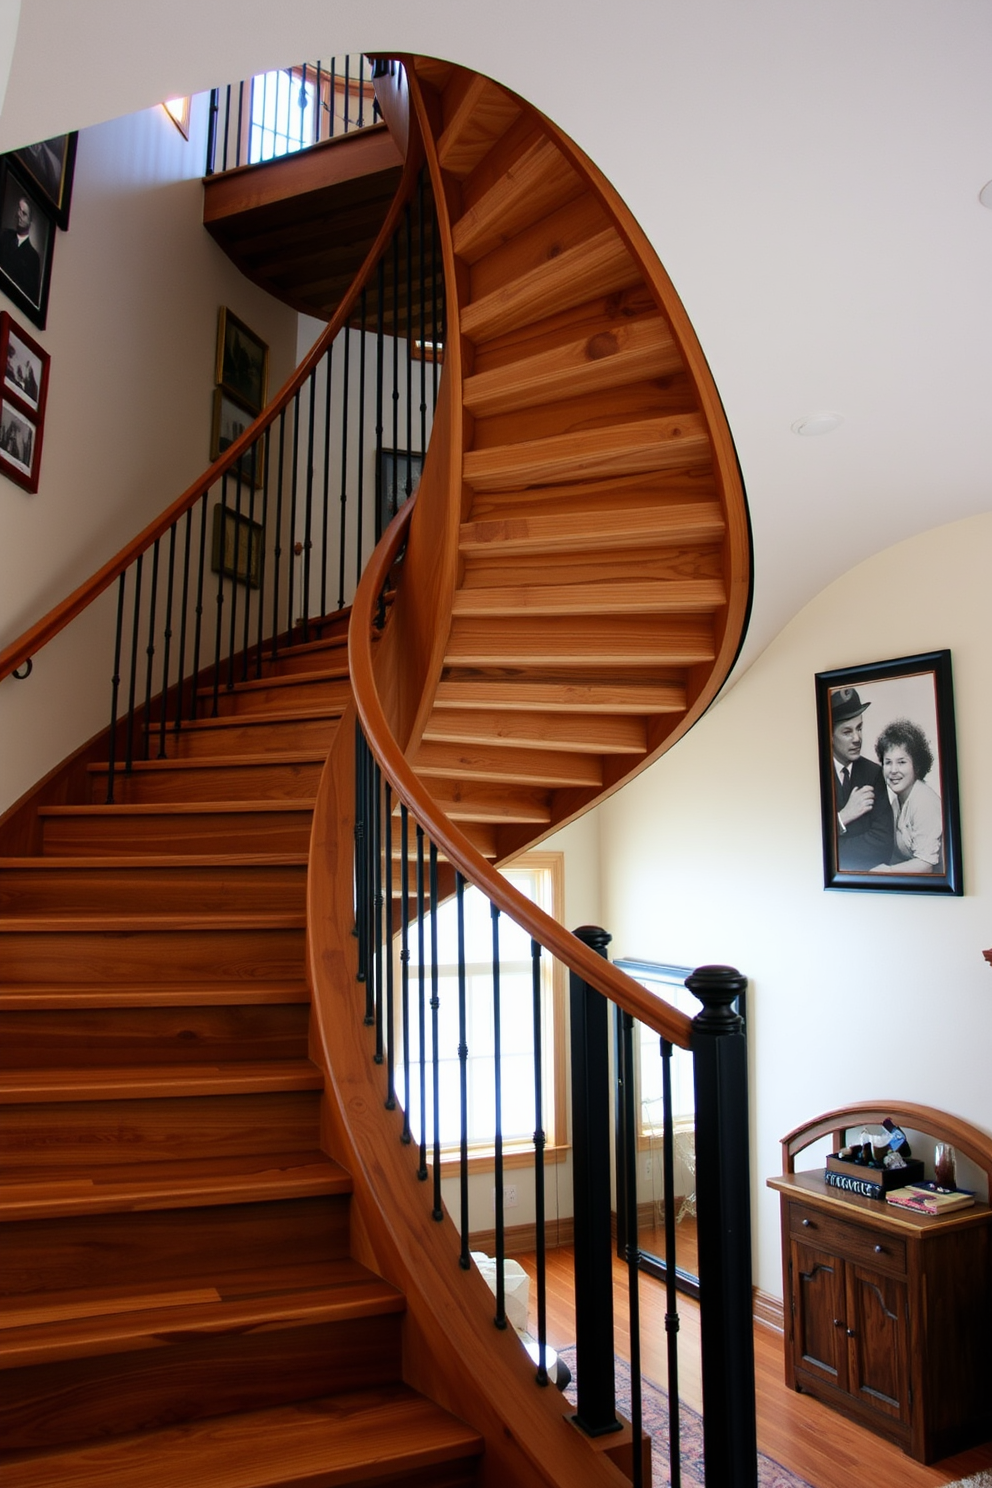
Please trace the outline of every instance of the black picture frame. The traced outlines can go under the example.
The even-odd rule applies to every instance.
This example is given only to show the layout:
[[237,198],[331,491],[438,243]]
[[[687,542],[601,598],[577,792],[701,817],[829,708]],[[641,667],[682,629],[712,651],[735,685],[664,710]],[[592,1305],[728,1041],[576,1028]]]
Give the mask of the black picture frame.
[[381,448],[378,453],[377,474],[377,538],[383,534],[401,506],[418,486],[425,456],[419,452]]
[[68,229],[78,138],[77,131],[47,139],[11,152],[10,157],[33,183],[51,210],[57,226],[64,231]]
[[[41,330],[46,324],[55,236],[55,217],[44,203],[41,193],[18,170],[9,158],[3,158],[0,171],[0,290]],[[21,202],[27,203],[28,217],[27,245],[18,245],[18,230],[22,223]]]
[[214,506],[212,539],[211,570],[253,589],[260,588],[264,545],[264,530],[263,525],[221,504]]
[[215,383],[237,402],[248,408],[257,416],[266,402],[269,346],[226,306],[219,309]]
[[815,674],[825,888],[863,891],[963,895],[959,796],[950,650],[942,650]]

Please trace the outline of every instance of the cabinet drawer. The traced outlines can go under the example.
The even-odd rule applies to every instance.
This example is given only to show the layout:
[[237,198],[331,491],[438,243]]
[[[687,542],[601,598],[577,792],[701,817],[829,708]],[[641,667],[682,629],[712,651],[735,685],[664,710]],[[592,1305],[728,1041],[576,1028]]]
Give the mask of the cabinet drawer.
[[906,1273],[906,1241],[883,1230],[847,1221],[803,1204],[790,1203],[790,1235],[809,1244],[835,1252],[856,1262],[869,1264],[900,1274]]

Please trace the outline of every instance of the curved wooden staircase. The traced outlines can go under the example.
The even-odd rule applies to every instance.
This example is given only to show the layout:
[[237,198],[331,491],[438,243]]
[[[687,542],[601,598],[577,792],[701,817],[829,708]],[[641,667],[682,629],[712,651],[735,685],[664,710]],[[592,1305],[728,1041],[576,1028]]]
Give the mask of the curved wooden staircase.
[[[216,714],[170,735],[168,759],[134,763],[113,806],[103,806],[106,765],[88,767],[90,792],[10,814],[0,883],[0,1033],[5,1316],[0,1481],[8,1488],[174,1485],[502,1484],[513,1453],[515,1483],[623,1482],[604,1455],[583,1456],[577,1433],[544,1441],[568,1407],[535,1390],[509,1336],[492,1339],[500,1364],[535,1401],[497,1420],[500,1395],[480,1361],[445,1355],[444,1337],[477,1346],[430,1290],[434,1248],[454,1255],[451,1225],[372,1230],[391,1192],[368,1193],[373,1160],[351,1128],[382,1102],[374,1066],[355,1083],[346,1051],[369,1037],[354,1019],[350,857],[343,789],[353,746],[337,725],[351,719],[344,616],[316,642],[284,648],[262,677],[221,692]],[[505,861],[610,792],[679,737],[717,694],[741,642],[749,594],[747,519],[730,437],[692,328],[648,244],[594,167],[544,119],[489,80],[421,59],[408,67],[444,242],[448,314],[443,392],[390,621],[377,648],[377,679],[391,699],[393,735],[438,806],[487,860]],[[319,932],[337,936],[331,953],[314,953],[320,889],[333,881],[338,895]],[[322,1004],[319,1030],[309,1026],[311,985]],[[329,807],[310,843],[317,792]],[[412,1165],[406,1148],[378,1173]],[[478,1302],[482,1281],[456,1272]]]

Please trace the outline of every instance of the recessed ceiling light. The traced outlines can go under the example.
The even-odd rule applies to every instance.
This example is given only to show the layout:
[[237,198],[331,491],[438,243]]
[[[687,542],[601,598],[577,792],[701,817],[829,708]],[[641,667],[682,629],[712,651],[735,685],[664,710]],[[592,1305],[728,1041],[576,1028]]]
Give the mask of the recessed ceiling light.
[[992,179],[984,185],[979,194],[979,202],[987,208],[992,209]]
[[843,422],[843,417],[839,413],[828,411],[821,411],[806,415],[798,419],[791,424],[792,431],[803,436],[821,435],[833,431]]

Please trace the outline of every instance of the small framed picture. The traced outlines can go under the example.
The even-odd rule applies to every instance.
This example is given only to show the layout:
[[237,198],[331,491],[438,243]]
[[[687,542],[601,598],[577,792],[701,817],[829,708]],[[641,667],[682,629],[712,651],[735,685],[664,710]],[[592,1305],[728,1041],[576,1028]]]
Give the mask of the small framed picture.
[[215,572],[254,588],[260,587],[264,537],[263,525],[221,505],[214,507],[211,569]]
[[20,407],[16,407],[4,392],[0,404],[0,472],[32,493],[37,492],[42,438],[42,429]]
[[[210,454],[211,460],[215,460],[239,438],[253,421],[255,415],[218,387],[214,391]],[[265,437],[263,434],[230,471],[232,477],[239,475],[243,481],[257,488],[263,484],[265,457]]]
[[4,367],[3,397],[26,411],[40,426],[43,422],[48,388],[49,354],[5,311],[0,313],[0,366]]
[[255,414],[260,413],[266,400],[268,367],[268,346],[226,307],[221,307],[219,314],[218,338],[215,381],[220,388]]
[[379,452],[377,475],[378,497],[379,537],[384,532],[401,506],[418,487],[424,459],[423,453],[382,448]]
[[7,158],[0,177],[0,289],[41,329],[45,328],[55,236],[55,223],[50,211],[43,203],[41,193],[22,176]]
[[963,893],[956,751],[950,651],[941,651],[816,674],[825,887],[959,895]]
[[46,204],[50,209],[59,228],[66,230],[68,226],[78,135],[76,131],[30,145],[10,153],[12,158],[40,192]]

